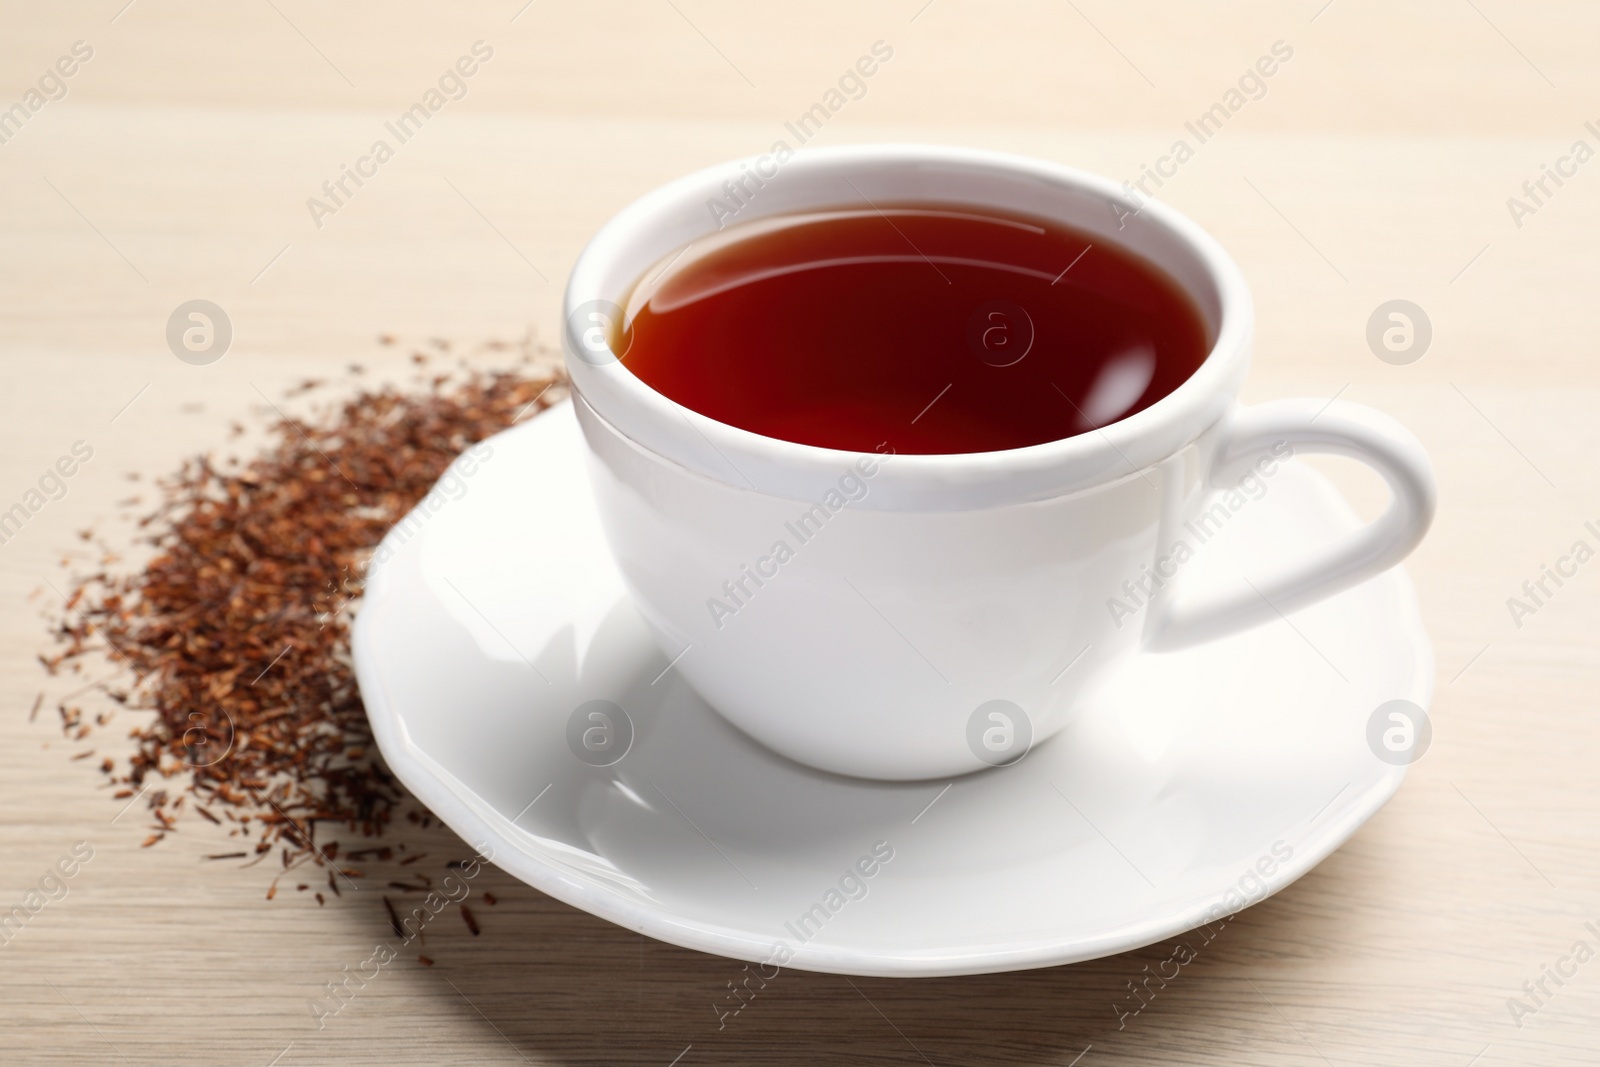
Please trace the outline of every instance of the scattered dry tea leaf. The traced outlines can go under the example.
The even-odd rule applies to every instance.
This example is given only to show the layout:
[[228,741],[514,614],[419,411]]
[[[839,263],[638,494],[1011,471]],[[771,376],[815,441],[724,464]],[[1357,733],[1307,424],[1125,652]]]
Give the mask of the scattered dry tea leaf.
[[[360,873],[335,867],[336,846],[318,847],[318,826],[332,824],[368,837],[380,834],[405,794],[375,751],[348,652],[350,619],[361,596],[366,565],[384,534],[417,504],[463,450],[566,395],[565,378],[547,358],[541,371],[524,345],[524,364],[513,370],[484,371],[462,363],[450,373],[426,372],[417,388],[368,387],[305,418],[290,417],[274,404],[262,449],[240,464],[200,455],[157,484],[158,506],[137,521],[151,552],[136,570],[111,569],[118,552],[104,544],[100,571],[74,579],[54,631],[62,651],[40,660],[52,674],[78,671],[83,657],[104,656],[123,673],[92,685],[116,703],[155,714],[131,732],[137,746],[125,766],[103,765],[118,798],[143,796],[153,822],[147,848],[175,829],[184,793],[194,793],[201,816],[255,842],[256,863],[281,846],[280,873],[309,862],[329,868],[330,889]],[[57,705],[65,733],[79,741],[91,731],[79,706]],[[323,383],[306,379],[290,393],[313,391]],[[426,814],[409,813],[425,829],[433,824]],[[207,859],[244,857],[245,853],[221,853]]]

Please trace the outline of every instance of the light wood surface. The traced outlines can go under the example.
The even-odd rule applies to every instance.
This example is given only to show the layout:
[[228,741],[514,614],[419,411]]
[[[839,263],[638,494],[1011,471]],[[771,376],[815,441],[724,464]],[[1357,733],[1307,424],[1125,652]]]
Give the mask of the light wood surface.
[[[1600,681],[1600,562],[1588,563],[1518,627],[1505,603],[1600,521],[1600,361],[1596,360],[1600,161],[1586,163],[1518,226],[1505,202],[1600,121],[1599,8],[1570,1],[1525,8],[1494,0],[978,4],[969,0],[777,6],[707,0],[314,5],[303,0],[101,0],[0,6],[0,109],[19,99],[79,39],[95,54],[0,152],[0,510],[81,439],[95,456],[0,552],[0,911],[15,905],[80,840],[95,850],[69,888],[0,949],[0,1060],[7,1064],[614,1063],[1257,1064],[1593,1064],[1600,1053],[1600,962],[1588,962],[1519,1027],[1506,1004],[1600,924],[1600,736],[1594,704]],[[1005,148],[1133,179],[1280,39],[1295,55],[1159,192],[1218,236],[1246,269],[1259,306],[1258,355],[1246,398],[1337,394],[1388,410],[1424,439],[1438,467],[1442,501],[1435,529],[1409,564],[1438,656],[1435,742],[1391,804],[1315,872],[1243,915],[1123,1030],[1112,1003],[1169,945],[1071,967],[970,979],[893,981],[788,973],[720,1032],[711,1006],[739,968],[611,926],[490,871],[481,938],[446,916],[427,932],[432,968],[402,957],[321,1031],[306,1001],[388,932],[376,891],[351,892],[320,909],[301,893],[266,902],[262,873],[198,859],[226,842],[195,821],[149,850],[138,810],[121,817],[94,764],[122,747],[127,717],[83,744],[63,740],[48,705],[31,724],[47,607],[74,530],[116,512],[132,471],[151,477],[210,447],[294,380],[360,362],[396,374],[410,343],[552,335],[561,283],[585,236],[630,198],[695,166],[767,147],[878,39],[895,54],[826,127],[820,142],[916,140]],[[452,101],[320,230],[304,204],[479,39],[495,52]],[[237,331],[230,355],[203,369],[173,359],[162,338],[172,308],[198,296],[225,306]],[[1379,362],[1363,338],[1369,313],[1390,298],[1415,300],[1432,318],[1432,349],[1408,367]],[[395,839],[438,856],[455,849],[448,834],[404,826]],[[1381,502],[1368,478],[1331,466],[1366,509]]]

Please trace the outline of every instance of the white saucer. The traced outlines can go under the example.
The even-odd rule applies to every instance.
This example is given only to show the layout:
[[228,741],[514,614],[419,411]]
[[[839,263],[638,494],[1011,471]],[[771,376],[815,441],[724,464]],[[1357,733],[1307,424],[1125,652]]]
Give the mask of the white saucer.
[[[594,515],[580,433],[568,404],[497,436],[459,498],[417,513],[386,542],[396,553],[372,572],[353,635],[356,672],[380,749],[403,783],[469,843],[489,845],[496,865],[560,900],[667,942],[745,960],[857,975],[927,976],[981,973],[1081,961],[1147,945],[1283,888],[1337,848],[1396,791],[1404,774],[1369,751],[1366,724],[1378,705],[1398,697],[1428,707],[1434,664],[1409,581],[1399,569],[1271,626],[1179,654],[1140,657],[1075,723],[1013,765],[946,782],[874,783],[815,772],[767,752],[710,711],[668,666],[628,601]],[[1244,507],[1189,566],[1237,581],[1357,524],[1342,500],[1316,472],[1290,462],[1272,479],[1265,497]],[[621,705],[634,725],[631,749],[609,768],[580,762],[566,740],[575,708],[596,698]],[[848,874],[864,856],[872,877]]]

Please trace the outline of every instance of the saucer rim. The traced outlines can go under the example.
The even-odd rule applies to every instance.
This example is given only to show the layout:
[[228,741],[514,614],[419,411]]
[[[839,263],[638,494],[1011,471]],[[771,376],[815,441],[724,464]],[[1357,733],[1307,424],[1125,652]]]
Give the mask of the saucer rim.
[[[507,831],[536,838],[485,804],[469,784],[438,763],[413,739],[393,704],[377,666],[381,653],[372,630],[392,589],[388,566],[378,563],[369,577],[364,602],[352,626],[352,660],[375,742],[393,773],[432,813],[497,866],[549,896],[615,924],[685,948],[752,963],[769,963],[782,937],[756,937],[747,930],[675,916],[666,905],[640,904],[597,883],[576,879]],[[999,944],[954,945],[912,950],[822,948],[791,944],[787,968],[865,977],[953,977],[1039,968],[1086,961],[1150,945],[1194,928],[1207,919],[1190,903],[1086,937],[1021,939]],[[1294,856],[1279,865],[1274,885],[1240,912],[1291,886],[1340,847],[1399,791],[1408,767],[1384,765],[1356,804],[1297,846]],[[1412,581],[1402,565],[1370,580],[1395,583],[1401,610],[1388,625],[1410,638],[1417,702],[1427,709],[1435,692],[1435,659]],[[1309,466],[1302,471],[1335,506],[1350,508],[1324,475]]]

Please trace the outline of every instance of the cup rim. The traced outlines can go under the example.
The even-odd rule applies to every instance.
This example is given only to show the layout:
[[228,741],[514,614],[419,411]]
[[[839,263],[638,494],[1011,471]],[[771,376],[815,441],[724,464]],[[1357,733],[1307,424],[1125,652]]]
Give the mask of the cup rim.
[[[1214,341],[1201,365],[1177,388],[1139,412],[1094,430],[1035,445],[992,452],[896,454],[880,466],[869,495],[850,506],[868,510],[967,510],[1045,499],[1132,479],[1194,442],[1232,408],[1248,367],[1253,327],[1252,299],[1241,270],[1219,243],[1190,218],[1153,198],[1136,198],[1131,187],[1080,169],[1019,155],[976,149],[920,144],[871,144],[801,149],[782,168],[784,173],[863,170],[885,165],[924,165],[1018,177],[1105,199],[1108,219],[1119,210],[1136,225],[1154,227],[1191,257],[1215,291]],[[701,235],[718,230],[703,206],[709,197],[721,196],[724,182],[767,156],[747,156],[699,170],[656,188],[622,209],[595,234],[574,263],[563,301],[563,349],[574,388],[588,408],[619,435],[657,458],[735,488],[814,502],[865,454],[773,438],[718,421],[659,393],[615,359],[595,363],[581,355],[578,311],[597,302],[623,304],[626,294],[602,289],[635,248],[638,237],[666,219],[701,219]],[[1192,287],[1174,279],[1200,305],[1206,303]],[[781,212],[757,209],[748,218],[756,219]],[[814,207],[837,206],[838,200],[817,201]],[[1169,266],[1153,261],[1171,277]]]

